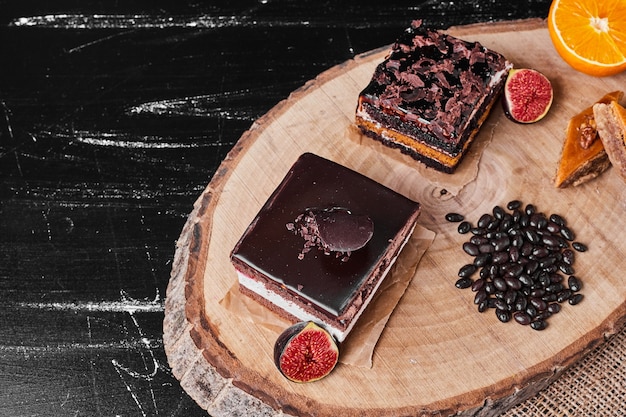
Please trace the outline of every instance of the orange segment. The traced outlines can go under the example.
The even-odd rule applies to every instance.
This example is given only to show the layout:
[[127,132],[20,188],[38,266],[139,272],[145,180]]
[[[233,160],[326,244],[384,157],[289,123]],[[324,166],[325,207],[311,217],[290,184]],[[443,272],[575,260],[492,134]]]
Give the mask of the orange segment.
[[611,75],[626,70],[626,0],[554,0],[551,5],[548,17],[548,27],[551,38],[556,50],[567,63],[577,70],[590,75],[599,76]]

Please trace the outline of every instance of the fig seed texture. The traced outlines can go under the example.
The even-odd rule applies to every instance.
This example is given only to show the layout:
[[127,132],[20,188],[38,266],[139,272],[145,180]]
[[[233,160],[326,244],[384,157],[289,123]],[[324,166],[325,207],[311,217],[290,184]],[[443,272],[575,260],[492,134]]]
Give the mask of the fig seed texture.
[[338,363],[339,351],[337,343],[329,332],[314,322],[309,321],[294,324],[281,333],[275,342],[274,351],[274,361],[276,366],[286,378],[294,382],[304,383],[318,380],[328,375]]
[[547,77],[538,71],[531,69],[513,69],[510,70],[505,83],[502,101],[504,112],[507,117],[517,123],[535,123],[542,119],[548,112],[553,100],[553,89],[551,83]]

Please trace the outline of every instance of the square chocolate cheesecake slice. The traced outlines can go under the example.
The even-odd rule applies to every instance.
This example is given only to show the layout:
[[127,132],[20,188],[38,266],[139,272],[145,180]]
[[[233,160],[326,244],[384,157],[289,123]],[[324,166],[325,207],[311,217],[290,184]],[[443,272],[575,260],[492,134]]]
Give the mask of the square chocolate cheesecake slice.
[[512,66],[501,54],[486,48],[477,42],[468,42],[440,32],[422,27],[420,21],[415,21],[393,45],[387,58],[377,66],[369,84],[360,92],[356,113],[356,124],[364,134],[404,153],[442,172],[453,173],[462,159],[502,89],[508,73]]
[[231,253],[231,260],[237,272],[240,291],[256,300],[278,314],[294,322],[312,320],[324,326],[339,341],[344,340],[384,279],[414,230],[420,211],[419,204],[351,169],[311,153],[305,153],[299,157],[240,238]]

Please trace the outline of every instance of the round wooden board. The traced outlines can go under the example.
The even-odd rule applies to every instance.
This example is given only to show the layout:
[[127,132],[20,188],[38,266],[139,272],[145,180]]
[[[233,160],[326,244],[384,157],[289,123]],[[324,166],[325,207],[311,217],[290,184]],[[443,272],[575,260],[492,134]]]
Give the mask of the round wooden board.
[[[626,87],[626,74],[607,78],[593,78],[573,71],[555,54],[543,21],[531,21],[450,28],[450,33],[501,52],[518,67],[531,67],[542,71],[554,83],[555,97],[552,109],[545,119],[533,125],[519,125],[508,121],[496,105],[476,140],[485,144],[475,179],[460,187],[453,175],[433,174],[402,155],[391,154],[365,139],[361,142],[350,139],[358,92],[367,84],[376,64],[384,58],[387,48],[365,54],[321,74],[257,121],[241,138],[197,202],[180,236],[167,295],[164,328],[165,347],[173,372],[190,395],[212,415],[404,416],[409,415],[495,415],[536,392],[620,327],[626,315],[626,288],[623,278],[626,262],[622,237],[626,226],[626,186],[612,169],[583,186],[561,190],[554,188],[552,181],[568,119],[608,92]],[[271,356],[276,333],[229,312],[219,302],[236,282],[236,274],[229,261],[230,250],[297,157],[307,151],[342,163],[423,204],[419,224],[437,234],[422,260],[412,281],[392,315],[376,347],[371,369],[340,364],[329,377],[311,384],[291,384],[277,372]],[[446,212],[456,211],[475,221],[483,213],[514,199],[533,204],[542,212],[564,214],[579,240],[588,244],[590,250],[577,256],[576,273],[584,282],[584,301],[578,306],[565,305],[560,313],[550,318],[548,329],[539,332],[515,323],[500,323],[493,313],[478,314],[471,291],[455,289],[458,268],[471,259],[460,250],[465,237],[456,233],[456,225],[443,220]],[[472,161],[467,160],[462,170],[471,169]]]

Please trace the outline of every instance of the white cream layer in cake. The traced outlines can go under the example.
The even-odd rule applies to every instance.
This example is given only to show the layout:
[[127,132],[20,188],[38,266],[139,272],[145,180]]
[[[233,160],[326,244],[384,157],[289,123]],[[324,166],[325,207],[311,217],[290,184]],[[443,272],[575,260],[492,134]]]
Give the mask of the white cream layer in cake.
[[300,321],[313,321],[324,326],[339,342],[343,341],[351,331],[363,312],[370,303],[382,283],[395,263],[399,255],[414,232],[415,223],[403,241],[395,256],[383,272],[381,278],[377,280],[374,290],[370,292],[368,298],[362,303],[361,307],[351,320],[347,327],[343,328],[338,327],[336,323],[322,318],[307,311],[295,302],[287,299],[266,286],[262,283],[251,278],[238,270],[237,271],[239,285],[243,287],[294,317]]

